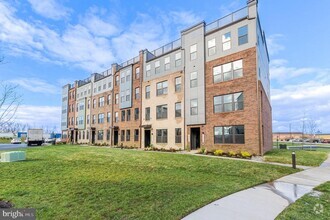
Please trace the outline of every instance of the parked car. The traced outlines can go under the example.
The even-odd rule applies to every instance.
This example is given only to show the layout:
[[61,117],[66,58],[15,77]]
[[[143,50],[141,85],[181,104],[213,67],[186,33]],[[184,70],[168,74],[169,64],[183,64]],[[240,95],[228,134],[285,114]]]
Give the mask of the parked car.
[[11,144],[21,144],[21,140],[17,138],[15,138],[11,140]]

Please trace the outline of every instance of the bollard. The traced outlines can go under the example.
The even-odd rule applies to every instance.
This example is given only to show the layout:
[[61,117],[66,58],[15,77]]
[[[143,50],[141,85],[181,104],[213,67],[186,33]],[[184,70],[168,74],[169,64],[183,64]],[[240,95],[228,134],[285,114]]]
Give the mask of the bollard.
[[295,152],[292,152],[292,168],[295,169],[296,169],[296,156]]

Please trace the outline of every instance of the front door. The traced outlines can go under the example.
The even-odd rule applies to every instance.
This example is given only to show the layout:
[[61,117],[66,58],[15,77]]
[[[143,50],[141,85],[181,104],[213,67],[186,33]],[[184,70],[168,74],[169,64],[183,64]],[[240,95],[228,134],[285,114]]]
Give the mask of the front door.
[[95,132],[96,134],[95,130],[92,130],[91,133],[91,138],[92,140],[91,141],[93,145],[95,142]]
[[200,147],[200,128],[191,128],[191,148],[192,150],[199,149]]
[[74,132],[75,131],[71,130],[70,139],[70,143],[73,144],[74,140]]
[[145,141],[144,139],[145,146],[143,147],[150,147],[151,141],[151,130],[145,130],[145,139],[144,137]]
[[118,137],[119,133],[118,130],[115,130],[114,133],[114,145],[118,145]]

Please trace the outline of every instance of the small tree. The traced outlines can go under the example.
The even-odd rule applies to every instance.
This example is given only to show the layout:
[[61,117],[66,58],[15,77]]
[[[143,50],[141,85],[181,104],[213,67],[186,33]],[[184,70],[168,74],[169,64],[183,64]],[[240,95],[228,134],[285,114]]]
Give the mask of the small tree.
[[317,124],[315,120],[311,119],[308,121],[308,126],[310,134],[314,139],[317,129]]

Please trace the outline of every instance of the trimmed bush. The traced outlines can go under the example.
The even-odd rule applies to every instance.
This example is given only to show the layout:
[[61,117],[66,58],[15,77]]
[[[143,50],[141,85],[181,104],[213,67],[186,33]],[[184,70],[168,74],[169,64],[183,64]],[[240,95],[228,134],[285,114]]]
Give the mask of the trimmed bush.
[[242,151],[241,154],[242,157],[245,158],[251,158],[252,155],[248,152],[246,151]]
[[215,156],[222,156],[223,154],[223,150],[222,150],[218,149],[220,150],[215,150],[214,153]]
[[228,154],[228,156],[233,157],[237,156],[236,155],[236,152],[232,151],[229,151]]

